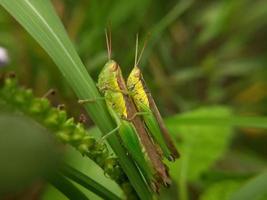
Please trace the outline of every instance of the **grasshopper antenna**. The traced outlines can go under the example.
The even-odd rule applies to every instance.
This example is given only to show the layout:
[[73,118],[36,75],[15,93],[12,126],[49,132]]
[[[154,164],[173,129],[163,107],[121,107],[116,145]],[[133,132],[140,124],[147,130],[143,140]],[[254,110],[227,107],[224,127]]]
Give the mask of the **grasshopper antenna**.
[[112,49],[111,37],[111,33],[110,26],[107,30],[106,28],[105,31],[106,43],[108,54],[108,58],[110,61],[111,57]]
[[[138,58],[135,59],[135,65],[137,66],[139,63],[141,59],[145,48],[146,48],[147,44],[150,34],[147,34],[146,38],[145,38],[143,46],[141,51],[138,57]],[[138,33],[137,36],[136,41],[137,39],[136,44],[136,56],[137,58],[138,44]]]
[[109,54],[110,58],[108,59],[111,59],[112,49],[112,40],[111,29],[111,25],[109,25],[109,44],[110,52],[110,56]]
[[138,62],[137,64],[137,60],[138,54],[137,56],[138,52],[138,41],[139,43],[138,34],[137,32],[136,37],[136,41],[135,54],[134,66],[137,66]]

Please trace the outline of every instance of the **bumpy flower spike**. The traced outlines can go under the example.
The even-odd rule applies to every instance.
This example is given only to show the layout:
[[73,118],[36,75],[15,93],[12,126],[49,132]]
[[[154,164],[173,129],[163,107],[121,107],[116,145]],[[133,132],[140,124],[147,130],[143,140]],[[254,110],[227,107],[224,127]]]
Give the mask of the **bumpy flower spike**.
[[32,90],[23,88],[18,86],[16,78],[13,76],[9,76],[1,81],[0,82],[0,99],[14,109],[19,111],[33,118],[51,131],[55,135],[57,139],[65,144],[71,145],[83,155],[89,157],[103,169],[105,174],[119,184],[125,193],[126,197],[132,199],[136,199],[137,195],[130,184],[128,178],[123,172],[116,157],[110,155],[107,147],[105,143],[97,141],[84,127],[82,123],[75,123],[73,118],[68,118],[65,110],[52,107],[48,99],[44,97],[40,98],[34,97]]

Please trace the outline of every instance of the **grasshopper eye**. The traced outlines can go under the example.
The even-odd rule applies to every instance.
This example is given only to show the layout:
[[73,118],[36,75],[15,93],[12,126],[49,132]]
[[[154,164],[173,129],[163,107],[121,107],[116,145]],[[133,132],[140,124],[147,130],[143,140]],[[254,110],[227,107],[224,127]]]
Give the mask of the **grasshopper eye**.
[[135,85],[132,85],[128,88],[131,90],[133,90],[135,87]]
[[141,74],[140,70],[136,70],[134,74],[134,75],[136,78],[140,78]]
[[118,67],[118,65],[117,64],[113,64],[110,69],[111,72],[113,72],[117,71]]

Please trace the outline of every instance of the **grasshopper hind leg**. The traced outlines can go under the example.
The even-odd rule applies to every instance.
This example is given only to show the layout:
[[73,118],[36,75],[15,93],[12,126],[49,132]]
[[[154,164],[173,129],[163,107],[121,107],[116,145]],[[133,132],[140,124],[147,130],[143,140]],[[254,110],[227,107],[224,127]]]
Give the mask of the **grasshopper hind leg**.
[[[99,100],[105,100],[105,98],[103,97],[94,97],[96,98],[88,99],[82,99],[78,100],[78,103],[84,105],[82,104],[90,103],[94,103],[98,101]],[[115,128],[103,136],[101,137],[100,142],[103,142],[105,140],[114,133],[119,130],[119,129],[121,125],[120,123],[119,123],[116,128]],[[117,122],[118,124],[118,121]]]

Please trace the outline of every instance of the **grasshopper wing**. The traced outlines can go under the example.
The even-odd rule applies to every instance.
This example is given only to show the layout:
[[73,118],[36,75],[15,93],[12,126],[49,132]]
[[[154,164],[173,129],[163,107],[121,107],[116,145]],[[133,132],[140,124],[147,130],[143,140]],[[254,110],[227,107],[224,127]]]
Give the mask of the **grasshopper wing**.
[[108,105],[108,109],[111,115],[119,126],[118,133],[124,147],[126,148],[130,155],[136,163],[138,167],[142,173],[146,181],[149,185],[152,190],[157,191],[159,187],[158,183],[154,177],[156,173],[150,160],[145,149],[140,141],[136,132],[136,130],[131,122],[121,119],[119,117],[113,109],[109,106]]
[[156,173],[149,158],[136,133],[136,131],[134,127],[130,122],[123,120],[121,126],[119,130],[119,134],[124,146],[135,161],[140,170],[144,176],[144,177],[146,181],[150,186],[152,190],[157,191],[159,187],[159,186],[155,178]]

